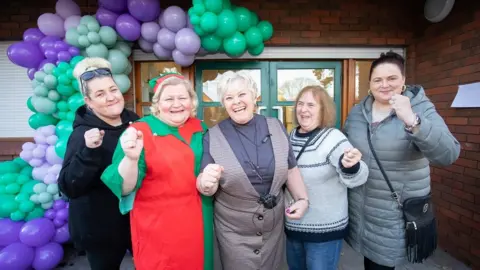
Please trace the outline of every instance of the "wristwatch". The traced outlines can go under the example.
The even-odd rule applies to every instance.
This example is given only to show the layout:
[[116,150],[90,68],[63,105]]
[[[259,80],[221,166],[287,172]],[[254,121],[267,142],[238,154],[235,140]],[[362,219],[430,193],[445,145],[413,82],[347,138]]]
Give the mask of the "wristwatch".
[[421,120],[419,116],[417,115],[419,114],[415,114],[415,118],[414,122],[411,126],[405,125],[405,130],[410,133],[412,133],[414,128],[419,125],[421,124]]

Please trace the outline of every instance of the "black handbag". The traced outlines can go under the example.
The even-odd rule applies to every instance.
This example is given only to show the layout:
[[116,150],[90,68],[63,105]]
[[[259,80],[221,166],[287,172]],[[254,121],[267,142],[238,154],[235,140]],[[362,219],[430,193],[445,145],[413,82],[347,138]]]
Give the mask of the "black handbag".
[[393,198],[397,203],[400,209],[402,210],[405,223],[406,241],[406,251],[409,263],[421,263],[433,254],[437,247],[437,227],[435,215],[432,202],[431,193],[424,196],[416,197],[405,199],[402,204],[399,194],[395,191],[380,162],[373,147],[370,136],[370,128],[367,127],[368,134],[367,135],[369,146],[383,176],[387,183]]

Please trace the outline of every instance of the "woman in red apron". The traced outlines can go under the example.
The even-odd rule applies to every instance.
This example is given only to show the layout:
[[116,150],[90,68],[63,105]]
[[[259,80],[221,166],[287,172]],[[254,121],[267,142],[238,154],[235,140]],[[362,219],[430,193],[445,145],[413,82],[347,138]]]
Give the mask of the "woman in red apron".
[[150,116],[144,117],[129,127],[121,137],[113,158],[113,164],[106,169],[101,178],[119,199],[119,206],[122,213],[130,213],[134,262],[137,270],[204,270],[213,270],[213,220],[212,199],[199,194],[196,188],[196,182],[203,150],[202,143],[203,134],[206,129],[204,123],[194,117],[196,109],[197,97],[189,81],[177,73],[166,73],[152,80],[154,92]]

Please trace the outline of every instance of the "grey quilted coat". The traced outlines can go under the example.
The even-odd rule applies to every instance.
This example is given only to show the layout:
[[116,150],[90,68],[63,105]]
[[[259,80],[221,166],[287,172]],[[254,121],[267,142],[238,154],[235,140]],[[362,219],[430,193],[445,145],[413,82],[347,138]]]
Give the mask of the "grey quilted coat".
[[[371,138],[373,146],[394,188],[400,195],[402,201],[410,197],[426,195],[430,192],[430,164],[445,166],[454,163],[459,156],[460,145],[450,132],[444,121],[436,111],[434,106],[421,86],[409,86],[404,93],[410,98],[413,111],[419,115],[421,122],[418,133],[410,134],[405,131],[403,122],[393,113],[379,124],[376,128],[371,128]],[[347,241],[355,250],[371,260],[381,265],[392,267],[401,265],[406,262],[404,223],[401,210],[397,206],[396,201],[392,199],[389,189],[369,148],[367,137],[367,125],[371,124],[373,98],[368,96],[355,106],[348,116],[344,130],[352,145],[362,152],[362,158],[368,166],[370,172],[366,184],[349,190],[349,206],[350,230]]]

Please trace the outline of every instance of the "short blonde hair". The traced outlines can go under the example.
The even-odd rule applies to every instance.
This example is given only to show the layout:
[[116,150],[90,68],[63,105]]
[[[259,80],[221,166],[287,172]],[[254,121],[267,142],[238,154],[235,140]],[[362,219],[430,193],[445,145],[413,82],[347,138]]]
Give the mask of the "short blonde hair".
[[257,84],[248,72],[244,70],[241,70],[236,72],[228,71],[222,74],[219,82],[217,88],[217,94],[223,106],[223,100],[226,93],[229,89],[231,83],[234,81],[239,79],[244,81],[248,90],[251,91],[254,101],[254,103],[259,94],[258,92],[258,88]]
[[158,109],[158,105],[161,95],[163,91],[167,86],[184,85],[192,101],[193,106],[191,116],[195,117],[197,113],[198,104],[198,100],[197,95],[192,85],[189,80],[176,77],[167,78],[158,85],[154,91],[156,91],[152,99],[152,104],[150,108],[151,114],[158,117],[160,113]]
[[76,79],[80,88],[82,84],[83,85],[85,89],[80,89],[81,94],[84,96],[88,96],[89,92],[87,85],[82,83],[80,77],[81,75],[87,71],[90,71],[102,68],[107,68],[111,70],[111,63],[107,60],[103,58],[97,57],[88,57],[78,62],[73,71],[73,75]]
[[307,86],[302,89],[298,94],[295,103],[294,112],[296,124],[298,124],[296,109],[297,109],[298,103],[301,97],[308,92],[311,92],[313,96],[319,105],[319,120],[318,127],[321,128],[330,127],[334,127],[336,122],[336,108],[335,104],[333,100],[328,93],[323,87],[316,85]]

